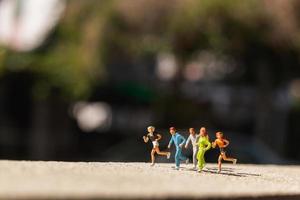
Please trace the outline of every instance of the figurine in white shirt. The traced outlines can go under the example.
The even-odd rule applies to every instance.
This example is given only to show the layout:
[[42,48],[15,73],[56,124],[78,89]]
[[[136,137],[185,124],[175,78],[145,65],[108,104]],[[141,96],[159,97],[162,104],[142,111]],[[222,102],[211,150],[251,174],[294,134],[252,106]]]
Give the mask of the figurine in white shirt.
[[189,132],[190,134],[185,145],[186,150],[187,149],[190,142],[192,143],[193,151],[193,162],[194,168],[192,169],[196,170],[197,168],[197,152],[198,150],[197,141],[199,137],[199,135],[197,135],[194,128],[189,128]]

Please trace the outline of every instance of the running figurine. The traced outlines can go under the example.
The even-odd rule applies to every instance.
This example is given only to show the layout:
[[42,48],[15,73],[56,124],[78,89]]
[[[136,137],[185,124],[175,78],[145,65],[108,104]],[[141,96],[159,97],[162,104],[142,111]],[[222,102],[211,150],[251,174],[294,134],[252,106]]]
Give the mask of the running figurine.
[[161,135],[155,132],[155,128],[154,126],[150,126],[146,129],[148,130],[148,134],[145,136],[143,136],[143,139],[146,144],[150,139],[151,143],[152,141],[153,147],[151,151],[151,165],[152,167],[155,163],[155,153],[159,154],[157,155],[162,155],[167,157],[167,159],[169,159],[171,154],[169,153],[171,152],[164,152],[160,151],[159,146],[159,142],[158,142],[162,137]]
[[190,134],[186,142],[185,147],[187,149],[190,142],[191,142],[193,149],[193,166],[194,164],[193,170],[196,170],[197,168],[197,158],[198,146],[197,141],[199,137],[199,135],[197,135],[194,128],[189,128],[189,132]]
[[222,132],[218,132],[216,133],[216,137],[217,139],[212,143],[212,147],[215,148],[217,146],[218,146],[220,150],[220,154],[218,158],[218,173],[222,172],[221,171],[222,159],[226,161],[230,161],[234,163],[232,164],[236,164],[237,160],[238,159],[227,157],[226,154],[225,148],[229,145],[229,141],[225,139],[224,140],[223,134]]
[[200,130],[200,136],[197,144],[199,149],[198,150],[197,156],[198,162],[198,172],[201,172],[204,167],[206,163],[205,162],[205,152],[211,148],[211,143],[209,142],[209,138],[205,127],[202,127]]
[[176,170],[179,170],[180,165],[180,161],[186,161],[187,165],[189,161],[189,159],[185,157],[182,153],[182,148],[186,141],[186,140],[182,135],[178,133],[174,127],[170,127],[170,133],[172,136],[169,143],[168,148],[171,148],[171,146],[174,142],[176,148],[175,161],[176,166],[175,167]]

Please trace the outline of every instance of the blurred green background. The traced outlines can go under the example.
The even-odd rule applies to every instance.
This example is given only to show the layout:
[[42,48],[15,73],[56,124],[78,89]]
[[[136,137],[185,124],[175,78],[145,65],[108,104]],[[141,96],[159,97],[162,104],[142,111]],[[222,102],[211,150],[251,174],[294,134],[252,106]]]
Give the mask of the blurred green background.
[[[151,144],[143,144],[142,138],[148,125],[154,125],[163,136],[160,149],[165,148],[170,138],[167,127],[174,126],[187,138],[189,126],[199,130],[201,126],[207,126],[211,140],[217,130],[221,130],[231,142],[229,153],[236,156],[242,163],[258,163],[299,164],[300,158],[299,143],[300,96],[300,1],[294,0],[226,0],[113,0],[109,1],[87,0],[60,1],[60,11],[40,22],[44,25],[55,18],[51,28],[43,28],[45,35],[35,47],[27,47],[22,25],[25,11],[29,6],[25,0],[13,0],[11,7],[5,5],[10,0],[0,0],[0,9],[12,9],[12,30],[1,39],[0,58],[0,159],[64,160],[81,161],[150,161]],[[8,30],[7,19],[0,16],[0,34]],[[217,150],[208,152],[208,161],[214,162],[217,158]],[[51,0],[53,6],[49,7],[49,12],[59,10],[57,0]],[[41,12],[34,5],[31,12]],[[159,158],[158,162],[165,162],[165,158]],[[191,156],[191,150],[184,153]]]

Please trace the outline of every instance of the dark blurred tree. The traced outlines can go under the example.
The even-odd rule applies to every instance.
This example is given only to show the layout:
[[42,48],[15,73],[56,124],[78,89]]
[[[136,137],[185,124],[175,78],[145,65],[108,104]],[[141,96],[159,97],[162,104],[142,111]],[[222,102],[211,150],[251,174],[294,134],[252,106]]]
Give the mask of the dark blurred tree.
[[67,5],[66,12],[58,25],[41,47],[29,53],[22,53],[6,51],[5,56],[1,61],[7,72],[16,72],[24,70],[31,71],[36,80],[32,90],[34,97],[45,99],[55,90],[63,97],[68,99],[87,98],[90,94],[92,89],[99,81],[103,81],[105,72],[103,65],[102,58],[103,51],[102,44],[102,34],[105,23],[107,23],[107,16],[109,16],[110,2],[92,1],[69,1]]
[[227,55],[240,62],[242,67],[246,68],[247,75],[242,79],[255,82],[257,78],[256,70],[252,69],[265,63],[272,66],[273,82],[278,84],[277,80],[282,81],[282,77],[290,77],[297,68],[296,60],[290,61],[298,56],[299,42],[298,36],[299,28],[297,8],[299,8],[299,2],[294,0],[284,1],[277,0],[273,1],[266,0],[262,1],[254,0],[245,1],[233,0],[226,1],[216,0],[185,0],[181,1],[175,0],[158,1],[152,0],[129,1],[131,0],[102,2],[92,0],[88,1],[69,1],[64,16],[57,27],[43,46],[33,52],[27,53],[18,53],[4,50],[0,51],[2,69],[9,71],[30,70],[37,75],[38,79],[34,90],[40,96],[45,96],[52,86],[62,89],[62,94],[66,94],[72,97],[87,97],[93,85],[105,79],[105,67],[121,53],[130,60],[138,60],[149,55],[154,57],[158,52],[173,52],[182,66],[202,50],[209,50],[217,54]]

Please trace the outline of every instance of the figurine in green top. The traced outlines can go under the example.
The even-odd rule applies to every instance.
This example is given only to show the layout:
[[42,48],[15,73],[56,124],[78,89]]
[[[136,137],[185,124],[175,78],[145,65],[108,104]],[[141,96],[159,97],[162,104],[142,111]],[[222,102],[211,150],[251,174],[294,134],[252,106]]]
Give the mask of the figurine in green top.
[[211,147],[211,143],[209,142],[209,138],[205,127],[202,127],[200,130],[200,136],[198,140],[198,151],[197,155],[198,165],[198,172],[201,172],[203,168],[205,165],[205,158],[204,156],[206,151],[210,149]]

